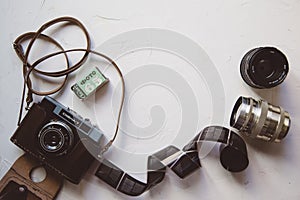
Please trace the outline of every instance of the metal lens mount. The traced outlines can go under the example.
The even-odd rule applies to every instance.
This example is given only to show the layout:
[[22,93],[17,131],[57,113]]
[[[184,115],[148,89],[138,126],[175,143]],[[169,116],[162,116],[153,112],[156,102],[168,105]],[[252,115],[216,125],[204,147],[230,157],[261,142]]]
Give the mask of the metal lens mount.
[[54,122],[50,122],[44,126],[41,130],[38,135],[38,138],[39,144],[44,152],[53,154],[58,155],[66,154],[72,145],[73,141],[73,136],[74,138],[72,131],[70,127],[64,123],[59,121],[52,121]]
[[248,136],[270,142],[279,142],[287,135],[291,122],[289,113],[285,111],[280,107],[269,104],[267,101],[261,100],[256,100],[252,98],[248,97],[240,97],[235,104],[231,116],[230,121],[230,125]]
[[240,67],[240,72],[243,79],[249,86],[256,88],[271,88],[276,86],[283,82],[287,75],[289,70],[288,61],[286,57],[282,52],[277,49],[273,47],[261,47],[250,50],[248,53],[246,53],[241,62]]

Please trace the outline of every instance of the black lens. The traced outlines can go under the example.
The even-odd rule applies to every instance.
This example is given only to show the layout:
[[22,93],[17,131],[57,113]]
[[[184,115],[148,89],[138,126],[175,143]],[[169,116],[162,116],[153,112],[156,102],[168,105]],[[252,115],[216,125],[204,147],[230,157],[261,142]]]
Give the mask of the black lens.
[[51,122],[45,125],[41,130],[38,136],[38,142],[43,152],[53,155],[59,155],[66,154],[67,152],[71,147],[73,143],[73,134],[71,128],[63,122],[55,121],[56,122]]
[[256,48],[249,51],[243,58],[241,62],[240,69],[241,75],[243,79],[246,83],[252,87],[257,88],[271,88],[276,86],[283,82],[287,75],[289,69],[288,62],[286,56],[282,52],[277,49],[273,47],[259,47],[261,48]]

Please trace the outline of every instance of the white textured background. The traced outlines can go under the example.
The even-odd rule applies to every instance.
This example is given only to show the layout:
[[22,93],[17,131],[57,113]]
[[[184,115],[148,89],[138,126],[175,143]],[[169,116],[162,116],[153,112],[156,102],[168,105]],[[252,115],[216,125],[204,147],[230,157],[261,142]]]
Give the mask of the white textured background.
[[[203,167],[187,179],[182,181],[169,170],[164,181],[151,191],[137,198],[140,199],[253,199],[300,199],[299,187],[300,183],[300,144],[299,130],[300,112],[299,98],[300,92],[300,27],[299,23],[300,15],[300,0],[233,1],[203,1],[155,0],[151,1],[141,0],[115,1],[91,0],[82,1],[34,0],[21,1],[11,0],[2,0],[0,4],[1,15],[0,22],[1,31],[0,44],[1,65],[0,82],[0,95],[1,99],[0,112],[0,148],[1,164],[0,169],[1,177],[22,152],[8,140],[16,128],[16,124],[22,87],[22,73],[21,64],[13,50],[12,43],[17,36],[25,32],[36,30],[40,25],[53,18],[67,15],[76,17],[82,21],[88,29],[92,37],[94,48],[113,36],[124,32],[140,28],[151,27],[171,30],[185,35],[200,45],[207,53],[216,66],[222,79],[225,91],[225,126],[227,126],[232,106],[239,95],[262,97],[276,105],[280,105],[290,112],[292,119],[292,126],[288,135],[280,144],[274,144],[256,143],[248,140],[249,167],[244,172],[234,175],[223,169],[219,163],[217,155],[209,156],[202,160]],[[242,82],[239,73],[239,64],[242,57],[247,51],[254,47],[267,45],[276,46],[287,55],[290,66],[290,72],[284,83],[278,87],[270,90],[255,91]],[[66,182],[64,187],[58,199],[117,199],[131,198],[116,192],[98,179],[90,172],[78,186]],[[72,94],[60,96],[59,100],[67,105],[72,106]]]

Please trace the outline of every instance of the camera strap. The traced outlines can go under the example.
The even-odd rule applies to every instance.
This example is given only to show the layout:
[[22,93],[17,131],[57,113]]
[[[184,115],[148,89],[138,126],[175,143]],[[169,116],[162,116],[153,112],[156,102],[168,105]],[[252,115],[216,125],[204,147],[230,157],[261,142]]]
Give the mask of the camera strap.
[[181,150],[174,146],[169,146],[148,157],[147,183],[144,183],[134,178],[113,164],[113,163],[106,159],[101,160],[100,165],[96,172],[96,176],[117,190],[128,195],[137,196],[148,190],[159,183],[163,180],[166,172],[166,168],[169,167],[175,174],[181,178],[185,178],[186,177],[201,167],[200,160],[198,153],[200,151],[202,142],[214,142],[221,143],[220,148],[220,162],[225,169],[232,172],[239,172],[243,170],[247,167],[249,162],[247,154],[246,144],[240,136],[226,128],[218,126],[209,126],[204,129],[186,145]]
[[62,186],[63,182],[63,177],[44,167],[46,171],[46,176],[44,180],[40,182],[34,182],[31,177],[33,170],[42,165],[30,156],[26,154],[24,154],[16,160],[14,164],[0,181],[0,200],[50,200],[55,198],[60,190]]
[[[101,151],[101,155],[108,150],[116,138],[119,128],[120,119],[125,96],[125,84],[123,76],[117,64],[109,57],[97,51],[91,50],[91,43],[90,36],[87,30],[83,24],[78,20],[72,17],[60,17],[47,22],[43,25],[35,32],[29,32],[21,35],[14,41],[13,46],[17,55],[23,64],[23,76],[24,80],[22,96],[18,120],[18,126],[20,125],[21,121],[24,104],[26,90],[27,88],[27,92],[26,103],[27,103],[26,110],[28,110],[30,105],[33,100],[32,94],[43,96],[50,95],[58,92],[64,87],[68,79],[68,75],[80,68],[85,62],[89,55],[89,54],[93,54],[102,58],[109,62],[113,66],[117,72],[121,80],[121,101],[119,107],[118,116],[115,131],[113,137],[104,147]],[[60,43],[53,38],[47,35],[43,34],[45,30],[59,23],[65,23],[77,26],[81,29],[85,36],[86,42],[86,47],[81,49],[69,49],[65,50]],[[40,39],[53,44],[61,50],[44,56],[40,58],[33,63],[29,63],[28,59],[34,43],[39,39]],[[31,73],[33,73],[43,78],[48,77],[54,78],[59,77],[65,77],[61,83],[58,87],[53,89],[49,91],[39,91],[33,88],[32,81],[30,77]],[[53,57],[60,55],[60,53],[64,55],[66,62],[66,69],[59,71],[49,72],[38,69],[36,67],[43,62]],[[71,66],[71,61],[67,54],[71,52],[82,52],[84,53],[80,60]],[[27,41],[30,41],[25,50],[23,49],[22,44]]]
[[[24,100],[25,98],[25,93],[26,87],[28,91],[26,100],[28,109],[30,104],[33,100],[32,95],[33,94],[44,96],[53,94],[61,90],[64,86],[67,80],[69,74],[78,69],[86,60],[91,49],[91,44],[90,37],[87,30],[82,23],[78,20],[74,18],[70,17],[61,17],[52,20],[48,22],[43,25],[35,32],[29,32],[21,35],[14,41],[13,46],[17,55],[23,63],[23,72],[24,84],[23,89],[22,100],[19,117],[18,124],[19,125],[21,120]],[[70,61],[68,55],[64,51],[64,55],[66,60],[66,69],[60,71],[52,72],[48,72],[37,69],[36,66],[40,63],[45,60],[45,56],[39,59],[32,64],[28,60],[33,44],[38,40],[36,39],[41,39],[45,41],[53,44],[57,47],[62,51],[65,49],[56,40],[49,36],[43,34],[43,31],[58,23],[63,23],[63,22],[71,24],[76,26],[80,28],[83,32],[86,38],[86,50],[84,54],[80,60],[76,63],[70,67]],[[29,75],[33,72],[38,75],[42,75],[48,77],[64,77],[64,79],[60,85],[56,88],[52,90],[44,92],[33,89],[31,80]],[[27,41],[29,41],[26,50],[23,49],[22,44]]]

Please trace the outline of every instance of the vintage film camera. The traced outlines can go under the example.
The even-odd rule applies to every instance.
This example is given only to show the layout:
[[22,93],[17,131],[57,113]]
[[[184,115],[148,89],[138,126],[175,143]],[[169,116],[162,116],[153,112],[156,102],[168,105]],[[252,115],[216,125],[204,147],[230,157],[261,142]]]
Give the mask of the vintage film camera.
[[92,125],[88,119],[84,119],[80,116],[70,109],[64,106],[55,100],[49,97],[45,97],[40,103],[35,103],[30,109],[11,139],[12,142],[47,166],[61,175],[73,183],[78,184],[85,173],[95,159],[94,155],[101,150],[104,136],[98,127]]

